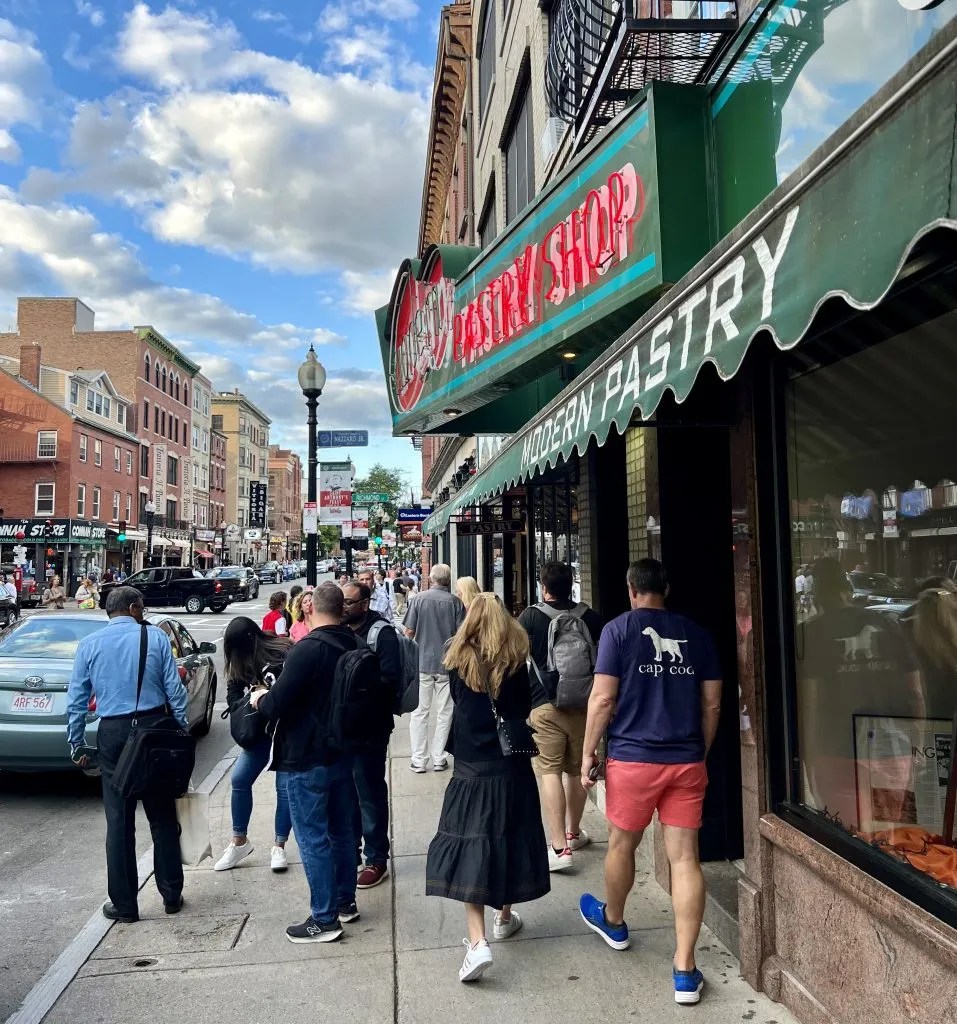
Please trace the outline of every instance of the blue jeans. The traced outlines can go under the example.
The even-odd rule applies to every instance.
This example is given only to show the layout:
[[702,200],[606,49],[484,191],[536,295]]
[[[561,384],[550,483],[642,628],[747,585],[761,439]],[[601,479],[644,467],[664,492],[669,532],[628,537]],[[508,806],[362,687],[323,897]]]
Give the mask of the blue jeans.
[[[271,741],[267,738],[253,748],[242,751],[233,768],[231,778],[231,807],[233,836],[246,837],[253,807],[252,786],[269,761]],[[276,772],[277,800],[274,825],[276,844],[285,844],[292,829],[287,793],[281,773]]]
[[387,745],[386,741],[379,747],[353,754],[353,776],[358,797],[358,805],[354,816],[355,824],[356,848],[363,844],[366,865],[387,865],[390,849],[388,833],[389,827],[389,814],[388,791],[385,777]]
[[354,903],[356,892],[355,836],[353,829],[353,816],[356,799],[350,759],[346,757],[330,766],[320,766],[307,771],[282,773],[285,779],[293,825],[304,870],[310,889],[311,916],[319,924],[329,924],[337,921],[339,908]]

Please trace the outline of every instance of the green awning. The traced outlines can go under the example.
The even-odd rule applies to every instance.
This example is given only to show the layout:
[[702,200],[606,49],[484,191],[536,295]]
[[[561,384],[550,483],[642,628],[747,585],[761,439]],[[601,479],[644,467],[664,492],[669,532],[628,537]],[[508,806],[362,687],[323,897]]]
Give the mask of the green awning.
[[838,295],[858,310],[876,306],[892,286],[915,243],[934,228],[957,229],[957,163],[955,156],[955,114],[957,110],[957,31],[952,23],[924,50],[922,65],[902,87],[900,79],[889,84],[598,359],[507,443],[493,461],[466,488],[432,514],[423,527],[425,533],[441,532],[457,510],[488,500],[577,452],[584,453],[592,438],[603,445],[613,427],[622,434],[635,413],[648,420],[668,387],[679,403],[687,397],[702,366],[710,360],[724,380],[738,371],[753,337],[765,330],[782,351],[798,345],[825,300]]

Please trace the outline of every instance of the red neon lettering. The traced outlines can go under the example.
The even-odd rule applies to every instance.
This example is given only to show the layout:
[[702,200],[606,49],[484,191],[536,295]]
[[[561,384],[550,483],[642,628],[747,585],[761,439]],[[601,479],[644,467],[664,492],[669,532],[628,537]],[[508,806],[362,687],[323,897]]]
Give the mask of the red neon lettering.
[[564,290],[561,284],[561,276],[559,267],[552,258],[552,254],[559,255],[557,248],[557,238],[554,242],[552,238],[564,232],[564,222],[549,230],[544,239],[543,254],[543,261],[549,268],[551,272],[551,283],[544,299],[557,304],[561,302],[564,296]]
[[563,262],[563,282],[569,294],[573,294],[583,283],[581,252],[579,246],[579,237],[581,229],[581,215],[578,209],[572,211],[566,222],[571,235],[570,244],[566,244]]
[[[585,257],[590,270],[594,272],[604,263],[606,242],[604,227],[604,204],[602,196],[597,190],[591,189],[586,197],[584,205],[585,237]],[[597,242],[594,252],[589,244],[590,240]]]
[[510,340],[515,332],[516,326],[514,322],[512,305],[513,301],[514,285],[512,274],[507,272],[502,278],[502,286],[500,296],[501,318],[504,340]]
[[465,354],[465,319],[461,313],[456,313],[453,319],[453,360],[459,362],[463,361]]

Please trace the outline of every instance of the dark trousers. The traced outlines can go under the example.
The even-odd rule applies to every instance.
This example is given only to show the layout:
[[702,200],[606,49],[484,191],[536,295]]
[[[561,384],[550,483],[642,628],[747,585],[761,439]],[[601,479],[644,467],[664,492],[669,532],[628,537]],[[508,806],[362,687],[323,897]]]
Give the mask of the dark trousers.
[[354,819],[357,853],[364,851],[366,865],[384,865],[388,863],[390,849],[389,834],[389,814],[388,791],[385,775],[388,739],[380,745],[353,755],[353,777],[358,798]]
[[[124,799],[112,786],[113,775],[132,721],[125,719],[100,720],[98,731],[98,745],[104,807],[107,821],[106,847],[109,899],[123,914],[137,914],[138,885],[135,828],[136,799]],[[170,796],[143,799],[143,807],[149,822],[154,846],[154,876],[157,887],[165,903],[175,902],[181,895],[184,881],[179,842],[179,826],[176,815],[175,800]],[[164,710],[139,715],[140,722],[164,715]]]

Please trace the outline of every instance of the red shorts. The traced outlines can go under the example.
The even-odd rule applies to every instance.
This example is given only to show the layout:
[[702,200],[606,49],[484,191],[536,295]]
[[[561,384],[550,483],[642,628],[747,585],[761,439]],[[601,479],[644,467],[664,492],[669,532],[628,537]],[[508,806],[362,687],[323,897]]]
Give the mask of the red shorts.
[[676,827],[696,829],[701,827],[703,802],[708,779],[705,763],[677,764],[664,764],[622,761],[609,758],[606,767],[606,816],[612,824],[626,831],[635,832],[641,831],[649,825],[656,808],[662,824]]

